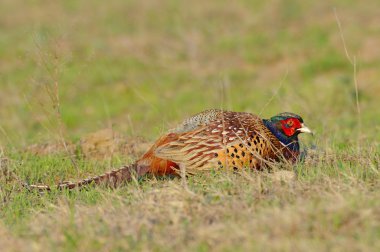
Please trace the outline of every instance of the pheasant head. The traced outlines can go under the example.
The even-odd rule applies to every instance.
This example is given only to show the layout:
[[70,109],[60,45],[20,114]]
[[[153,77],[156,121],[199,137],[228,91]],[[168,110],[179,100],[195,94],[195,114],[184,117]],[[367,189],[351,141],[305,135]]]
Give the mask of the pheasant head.
[[267,128],[276,136],[283,145],[288,147],[291,151],[299,151],[299,147],[298,136],[301,133],[308,133],[312,134],[312,131],[307,127],[305,125],[302,118],[298,115],[288,112],[284,112],[269,118],[268,120],[264,119],[264,123]]

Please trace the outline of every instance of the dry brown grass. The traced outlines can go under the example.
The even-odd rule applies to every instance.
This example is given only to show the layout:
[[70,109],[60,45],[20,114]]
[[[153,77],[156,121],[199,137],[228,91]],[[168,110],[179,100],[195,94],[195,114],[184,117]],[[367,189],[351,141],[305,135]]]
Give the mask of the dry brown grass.
[[[272,174],[223,175],[194,178],[190,184],[190,192],[181,188],[179,180],[161,182],[152,180],[144,182],[145,186],[137,187],[132,185],[109,192],[100,191],[101,199],[99,203],[91,206],[78,203],[72,204],[63,197],[59,197],[57,204],[51,205],[49,211],[36,212],[33,218],[27,225],[28,233],[26,237],[12,238],[22,247],[29,243],[34,250],[68,250],[87,251],[95,249],[101,251],[130,250],[211,250],[216,251],[236,250],[297,251],[345,250],[350,251],[375,251],[380,248],[380,243],[376,236],[379,230],[380,220],[380,204],[378,200],[378,184],[375,188],[353,178],[349,183],[342,183],[342,179],[323,177],[311,183],[303,181],[284,181],[280,183]],[[7,239],[2,236],[0,241],[3,242]]]

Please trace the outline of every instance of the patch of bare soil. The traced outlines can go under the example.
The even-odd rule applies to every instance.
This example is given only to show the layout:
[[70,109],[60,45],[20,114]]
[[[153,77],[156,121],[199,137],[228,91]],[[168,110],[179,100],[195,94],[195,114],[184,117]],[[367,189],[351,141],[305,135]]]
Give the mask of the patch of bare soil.
[[134,157],[138,157],[145,153],[152,144],[140,138],[128,138],[121,134],[111,129],[107,128],[83,136],[77,143],[67,142],[63,143],[63,142],[38,143],[27,147],[24,151],[37,155],[46,155],[62,153],[68,153],[71,155],[75,153],[80,153],[83,157],[91,159],[96,159],[100,160],[109,158],[115,155],[125,155]]

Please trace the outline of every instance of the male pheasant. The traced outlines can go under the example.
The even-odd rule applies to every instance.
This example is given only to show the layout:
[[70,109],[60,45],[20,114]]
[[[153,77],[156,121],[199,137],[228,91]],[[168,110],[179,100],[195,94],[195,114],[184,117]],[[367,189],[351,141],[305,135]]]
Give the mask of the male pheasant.
[[[303,119],[296,114],[285,112],[267,119],[262,119],[258,116],[250,113],[226,111],[215,109],[211,109],[192,116],[186,120],[176,128],[159,138],[147,152],[133,164],[104,174],[77,182],[65,182],[58,185],[59,189],[80,187],[92,183],[99,184],[103,183],[114,186],[132,178],[133,175],[141,176],[147,173],[158,175],[178,174],[179,169],[183,167],[187,174],[194,174],[198,172],[214,169],[239,170],[245,167],[259,170],[273,162],[286,161],[294,162],[299,158],[300,148],[298,138],[299,133],[312,133],[303,123]],[[33,185],[29,187],[45,190],[51,190],[47,185]]]

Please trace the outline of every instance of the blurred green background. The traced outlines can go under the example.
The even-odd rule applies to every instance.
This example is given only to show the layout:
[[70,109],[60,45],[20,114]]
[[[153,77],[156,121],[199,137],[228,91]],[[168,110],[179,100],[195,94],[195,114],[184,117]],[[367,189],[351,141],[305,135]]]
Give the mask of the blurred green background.
[[[0,138],[2,146],[22,146],[57,138],[58,128],[62,128],[66,139],[76,139],[89,132],[104,128],[111,127],[130,136],[141,136],[150,140],[187,116],[209,108],[222,108],[255,113],[267,117],[282,111],[291,111],[301,114],[309,126],[316,130],[320,139],[340,144],[355,142],[359,134],[353,68],[346,56],[334,11],[336,7],[350,58],[356,58],[362,126],[361,139],[378,140],[380,135],[379,97],[380,37],[380,2],[374,0],[365,2],[341,0],[329,1],[258,1],[254,0],[226,1],[122,1],[118,0],[100,1],[52,1],[34,0],[22,1],[2,0],[0,6]],[[57,112],[56,85],[59,92],[59,107],[63,123],[60,127]]]

